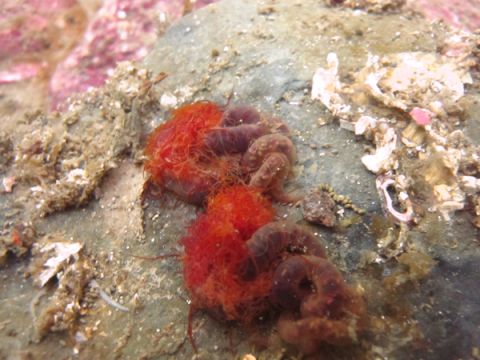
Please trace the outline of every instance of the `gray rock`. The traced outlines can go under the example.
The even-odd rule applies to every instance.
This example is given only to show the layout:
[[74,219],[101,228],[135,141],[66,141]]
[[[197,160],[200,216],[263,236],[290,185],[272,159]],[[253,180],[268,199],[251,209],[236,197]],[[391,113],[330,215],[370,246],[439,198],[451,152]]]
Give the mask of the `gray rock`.
[[[338,54],[342,79],[364,66],[369,51],[378,55],[407,51],[435,52],[445,31],[441,26],[431,25],[412,15],[400,14],[375,15],[325,7],[318,1],[275,1],[225,0],[186,16],[168,31],[142,65],[155,73],[164,72],[169,76],[154,87],[157,93],[174,95],[178,105],[204,99],[225,103],[232,93],[232,103],[249,104],[283,119],[290,127],[299,158],[295,171],[297,175],[288,185],[289,190],[305,192],[321,183],[328,183],[339,193],[350,197],[353,203],[367,211],[361,222],[348,227],[331,230],[309,225],[311,230],[320,235],[331,260],[344,272],[347,279],[365,290],[371,322],[360,344],[342,348],[326,348],[324,356],[331,359],[366,358],[412,358],[435,359],[468,358],[479,352],[478,327],[480,323],[479,300],[474,291],[480,276],[474,265],[480,260],[477,231],[470,225],[468,215],[462,215],[448,224],[432,218],[406,235],[413,249],[421,250],[436,261],[433,270],[421,279],[414,278],[406,265],[395,261],[372,261],[372,254],[377,255],[377,240],[395,226],[384,221],[372,174],[359,162],[366,144],[341,128],[321,104],[310,99],[311,80],[315,69],[326,64],[326,56],[330,51]],[[97,283],[113,297],[132,309],[129,313],[118,312],[98,300],[94,311],[83,316],[81,329],[96,325],[92,338],[78,346],[81,358],[123,358],[187,359],[195,356],[186,338],[188,319],[188,295],[183,286],[180,261],[172,257],[157,261],[141,260],[131,255],[152,256],[163,253],[182,252],[178,242],[199,210],[166,194],[161,199],[148,201],[143,218],[144,234],[140,237],[125,224],[115,223],[115,216],[124,203],[102,201],[102,193],[127,194],[130,202],[134,190],[120,180],[125,173],[139,182],[137,168],[127,161],[106,178],[100,189],[100,200],[94,200],[84,208],[50,216],[39,225],[43,232],[61,231],[83,243],[96,268]],[[279,341],[272,322],[257,329],[246,329],[217,321],[202,312],[194,317],[194,335],[199,351],[195,359],[225,359],[252,353],[258,358],[281,359],[284,353],[296,355],[295,351]],[[30,283],[14,291],[13,284],[20,280],[18,263],[5,270],[0,297],[0,302],[18,304],[0,310],[0,358],[13,345],[32,354],[69,354],[70,348],[59,345],[57,337],[49,336],[39,344],[29,344],[28,328],[29,320],[26,309],[34,291]],[[164,106],[142,118],[142,113],[131,115],[150,129],[168,117],[168,109]],[[304,224],[299,209],[277,205],[279,216]],[[473,113],[467,113],[469,127],[478,133],[478,122],[472,121]],[[385,280],[397,275],[398,287],[387,287]],[[19,313],[17,323],[1,321],[10,318],[12,313]],[[13,338],[6,335],[13,330],[21,334]],[[253,344],[268,344],[266,349]]]

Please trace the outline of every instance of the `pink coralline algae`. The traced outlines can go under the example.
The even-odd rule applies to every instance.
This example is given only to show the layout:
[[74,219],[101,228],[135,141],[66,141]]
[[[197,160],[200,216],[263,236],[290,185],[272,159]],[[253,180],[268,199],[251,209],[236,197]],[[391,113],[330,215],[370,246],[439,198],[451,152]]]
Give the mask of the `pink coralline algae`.
[[79,44],[65,60],[59,64],[50,81],[50,88],[51,104],[54,109],[71,94],[85,91],[89,88],[102,85],[118,61],[131,60],[138,60],[145,56],[156,38],[155,15],[161,10],[155,1],[143,0],[126,1],[122,0],[107,0],[98,11],[88,27],[85,34]]
[[0,60],[13,57],[20,55],[27,56],[45,50],[45,41],[42,32],[47,32],[50,25],[51,27],[60,13],[70,10],[77,5],[77,0],[51,0],[47,1],[37,0],[3,0],[0,9],[0,47]]
[[167,26],[185,13],[196,10],[216,0],[200,0],[193,2],[181,0],[105,0],[91,18],[87,19],[86,11],[78,0],[4,0],[0,6],[0,84],[26,80],[41,74],[49,83],[49,93],[51,100],[51,108],[56,109],[71,95],[102,85],[119,62],[129,60],[140,60],[147,54],[158,37]]
[[443,1],[421,0],[411,1],[411,6],[423,13],[427,19],[434,20],[442,20],[456,28],[464,30],[473,31],[480,26],[480,8],[478,0],[455,0]]
[[76,0],[51,0],[47,1],[33,0],[22,0],[18,1],[6,0],[0,6],[0,85],[32,78],[40,74],[45,74],[54,67],[56,63],[70,51],[83,31],[86,20],[86,16],[82,8]]
[[[184,10],[184,1],[174,0],[106,0],[90,23],[82,40],[74,50],[57,68],[50,81],[51,108],[56,108],[70,95],[84,91],[91,87],[101,86],[119,61],[133,60],[134,61],[142,59],[150,50],[158,36],[160,23],[174,20],[180,17]],[[194,9],[198,8],[213,1],[197,1],[194,5]]]
[[21,63],[11,67],[7,70],[0,71],[0,84],[12,83],[15,82],[31,78],[37,76],[46,65],[45,63]]

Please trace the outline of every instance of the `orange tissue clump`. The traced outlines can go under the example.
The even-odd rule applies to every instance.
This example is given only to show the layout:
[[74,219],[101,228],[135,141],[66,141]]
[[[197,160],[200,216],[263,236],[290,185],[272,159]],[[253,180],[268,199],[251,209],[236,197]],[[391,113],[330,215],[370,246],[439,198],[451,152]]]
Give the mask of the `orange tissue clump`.
[[235,163],[226,157],[215,156],[205,145],[205,136],[207,132],[219,125],[222,119],[223,111],[221,107],[211,102],[204,101],[186,105],[174,111],[172,118],[154,130],[148,139],[145,151],[146,158],[145,169],[151,175],[150,180],[170,190],[189,202],[198,203],[202,202],[205,196],[217,187],[225,184],[235,171]]
[[249,253],[245,243],[257,229],[272,221],[274,214],[274,210],[270,202],[262,196],[260,191],[246,186],[237,185],[222,190],[208,201],[206,213],[202,215],[190,226],[187,236],[181,241],[185,248],[185,255],[183,259],[185,284],[192,297],[193,307],[206,309],[229,320],[251,321],[266,305],[268,296],[272,283],[272,272],[266,272],[252,280],[245,280],[241,270],[249,257]]
[[233,225],[236,230],[245,241],[249,239],[257,229],[272,221],[274,214],[274,210],[270,201],[263,196],[260,189],[239,185],[237,185],[219,192],[213,197],[209,199],[207,206],[207,213],[212,214],[217,214]]

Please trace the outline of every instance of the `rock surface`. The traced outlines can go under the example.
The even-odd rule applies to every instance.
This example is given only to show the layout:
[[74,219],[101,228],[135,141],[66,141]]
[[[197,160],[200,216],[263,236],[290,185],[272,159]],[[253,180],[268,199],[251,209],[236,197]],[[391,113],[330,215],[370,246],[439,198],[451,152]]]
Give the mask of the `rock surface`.
[[[371,319],[369,331],[358,345],[340,349],[327,348],[322,355],[332,359],[363,358],[413,358],[436,359],[468,358],[479,354],[480,304],[474,288],[480,277],[475,265],[480,259],[477,230],[470,224],[468,214],[461,213],[448,223],[433,214],[412,230],[400,229],[383,218],[373,176],[360,161],[366,143],[356,140],[352,133],[341,129],[324,107],[310,98],[311,80],[317,68],[325,65],[328,52],[336,52],[340,62],[340,77],[345,79],[364,66],[369,53],[380,55],[409,51],[437,52],[446,29],[403,14],[374,15],[346,10],[325,8],[316,1],[255,1],[227,0],[209,6],[184,18],[160,40],[143,65],[154,74],[165,72],[168,77],[152,87],[150,96],[158,96],[158,106],[143,107],[140,93],[133,112],[125,111],[129,120],[141,125],[133,128],[133,138],[141,142],[146,132],[165,119],[172,107],[202,99],[225,103],[232,93],[232,103],[246,103],[282,118],[291,129],[299,160],[295,169],[296,176],[286,188],[306,192],[320,183],[327,183],[367,211],[361,222],[339,231],[311,226],[312,231],[323,235],[330,258],[351,282],[364,289]],[[182,358],[192,358],[194,354],[186,338],[188,318],[188,295],[183,287],[180,263],[174,258],[156,261],[137,259],[133,255],[152,256],[180,251],[178,241],[198,210],[166,194],[157,200],[149,200],[143,212],[138,206],[141,167],[135,166],[124,148],[95,192],[96,197],[83,208],[60,212],[35,221],[40,233],[63,232],[65,239],[83,243],[85,254],[94,265],[96,282],[109,296],[129,308],[128,312],[119,311],[99,299],[95,300],[90,311],[82,315],[75,334],[50,334],[40,343],[30,343],[31,303],[36,309],[48,306],[47,292],[36,289],[31,280],[23,278],[25,263],[17,258],[8,261],[0,280],[0,356],[19,358],[24,353],[40,359],[52,354],[60,357],[78,353],[80,358]],[[281,343],[271,324],[256,330],[243,331],[238,327],[218,322],[200,313],[194,320],[194,334],[199,351],[197,359],[225,359],[250,353],[258,358],[281,359],[296,352]],[[379,250],[392,234],[403,234],[413,255],[387,260]],[[299,208],[278,206],[279,216],[293,222],[303,223]],[[91,103],[86,120],[80,112],[77,127],[102,113]],[[12,209],[12,200],[23,188],[19,186],[13,193],[0,198],[2,208]],[[466,124],[477,132],[479,125],[471,112]],[[478,100],[478,88],[471,86],[469,95]]]

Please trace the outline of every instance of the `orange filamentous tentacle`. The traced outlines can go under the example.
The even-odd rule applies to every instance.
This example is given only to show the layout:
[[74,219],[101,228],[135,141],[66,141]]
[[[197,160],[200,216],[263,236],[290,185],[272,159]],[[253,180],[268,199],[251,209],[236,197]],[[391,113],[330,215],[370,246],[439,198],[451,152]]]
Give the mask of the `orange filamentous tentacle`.
[[204,197],[216,187],[231,178],[237,167],[234,161],[227,161],[220,159],[205,146],[205,134],[221,123],[223,111],[219,106],[210,102],[198,102],[193,104],[186,105],[174,111],[172,118],[160,126],[149,136],[145,150],[146,157],[145,168],[150,175],[152,181],[172,191],[187,201],[196,203],[203,201]]
[[266,273],[250,281],[245,280],[240,272],[249,255],[245,242],[259,228],[273,220],[274,210],[269,201],[263,197],[258,190],[245,186],[237,185],[222,190],[208,201],[206,213],[198,218],[191,226],[186,237],[181,241],[185,248],[185,255],[183,260],[185,283],[192,296],[192,300],[198,308],[208,309],[230,320],[241,320],[249,321],[265,307],[271,285],[272,273]]

